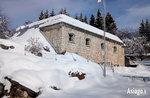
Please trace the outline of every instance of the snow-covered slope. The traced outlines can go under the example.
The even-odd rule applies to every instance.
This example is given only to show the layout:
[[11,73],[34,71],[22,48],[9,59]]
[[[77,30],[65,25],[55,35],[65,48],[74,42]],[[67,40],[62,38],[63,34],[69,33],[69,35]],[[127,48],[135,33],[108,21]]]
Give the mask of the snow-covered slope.
[[[51,52],[49,52],[55,54],[55,51],[54,50],[42,34],[39,28],[34,25],[30,27],[26,25],[27,26],[22,27],[24,28],[19,27],[19,29],[18,29],[16,34],[9,40],[13,40],[12,41],[17,43],[21,45],[22,45],[23,50],[26,44],[27,45],[29,39],[31,38],[35,38],[39,39],[39,43],[40,41],[44,46],[48,46],[49,47]],[[35,24],[39,26],[41,24]]]
[[[88,60],[76,54],[67,52],[65,55],[60,55],[56,54],[54,50],[47,40],[44,38],[39,29],[43,25],[47,25],[49,19],[47,19],[24,26],[19,27],[16,34],[10,39],[6,40],[0,38],[0,44],[8,46],[14,46],[14,49],[10,49],[6,50],[0,48],[0,82],[4,83],[9,89],[9,85],[4,78],[6,76],[16,81],[32,90],[37,92],[41,91],[39,98],[125,98],[127,97],[132,98],[136,98],[138,95],[127,94],[127,88],[133,87],[141,89],[145,89],[148,93],[145,95],[140,95],[145,98],[149,98],[150,94],[149,92],[150,82],[144,83],[141,81],[133,81],[135,82],[130,81],[126,78],[121,77],[119,73],[123,70],[119,70],[115,73],[112,72],[111,68],[107,67],[107,77],[104,79],[103,74],[102,66]],[[31,37],[34,38],[38,38],[41,43],[49,48],[50,52],[42,50],[42,57],[35,56],[29,52],[25,52],[25,45],[28,45],[28,41]],[[72,77],[70,73],[79,73],[80,75],[85,74],[85,78],[80,80],[76,77]],[[56,17],[67,17],[65,16],[61,15],[50,19],[56,19]],[[61,90],[55,90],[51,88],[54,86]]]

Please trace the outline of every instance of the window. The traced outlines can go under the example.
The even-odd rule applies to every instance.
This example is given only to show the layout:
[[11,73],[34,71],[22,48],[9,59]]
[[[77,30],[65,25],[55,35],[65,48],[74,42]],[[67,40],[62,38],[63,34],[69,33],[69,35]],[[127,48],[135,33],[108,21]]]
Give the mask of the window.
[[101,49],[104,50],[104,43],[101,43]]
[[113,52],[117,52],[117,47],[115,45],[113,48]]
[[90,44],[90,39],[88,38],[86,38],[86,46],[89,46]]
[[74,42],[74,36],[76,35],[72,34],[69,34],[69,40],[70,42]]

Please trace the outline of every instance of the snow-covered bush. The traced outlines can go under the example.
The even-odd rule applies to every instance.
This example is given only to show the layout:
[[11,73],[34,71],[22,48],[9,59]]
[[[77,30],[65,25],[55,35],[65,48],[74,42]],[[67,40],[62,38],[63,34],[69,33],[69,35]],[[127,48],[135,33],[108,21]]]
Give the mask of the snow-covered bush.
[[30,53],[34,54],[38,56],[42,56],[42,53],[41,52],[43,48],[43,44],[39,42],[39,38],[33,38],[31,37],[28,41],[27,39],[28,45],[25,45],[25,51],[32,52]]
[[126,46],[125,49],[125,53],[128,54],[137,54],[141,55],[147,53],[146,48],[145,50],[146,46],[146,39],[143,37],[136,37],[132,39],[129,39],[127,38],[123,40]]
[[8,28],[9,22],[8,17],[4,15],[1,11],[0,9],[0,38],[5,38],[3,39],[8,38],[13,35],[10,33],[13,33],[8,30]]

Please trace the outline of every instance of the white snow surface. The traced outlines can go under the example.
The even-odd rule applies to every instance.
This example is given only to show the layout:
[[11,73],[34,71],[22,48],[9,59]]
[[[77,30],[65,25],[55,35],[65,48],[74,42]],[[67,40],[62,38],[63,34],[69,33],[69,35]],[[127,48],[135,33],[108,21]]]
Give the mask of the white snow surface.
[[[9,89],[10,85],[4,78],[5,76],[9,77],[14,80],[36,92],[41,91],[41,94],[37,98],[128,98],[137,98],[135,97],[149,98],[150,94],[150,82],[145,82],[137,80],[138,81],[133,81],[130,79],[121,76],[123,73],[129,75],[130,71],[133,74],[131,71],[134,70],[135,73],[137,70],[142,73],[141,76],[150,75],[148,70],[144,66],[133,69],[130,68],[122,67],[115,68],[115,73],[112,72],[111,68],[107,67],[107,77],[103,78],[103,73],[102,66],[88,60],[76,54],[67,52],[65,55],[60,55],[56,54],[54,50],[47,40],[43,36],[38,28],[46,21],[44,20],[24,26],[18,28],[17,32],[11,39],[5,40],[0,38],[0,44],[8,45],[8,46],[12,45],[15,47],[14,49],[4,50],[0,48],[0,81],[6,85],[5,89]],[[44,46],[48,46],[50,48],[50,52],[42,51],[43,56],[41,57],[36,56],[28,52],[25,52],[24,48],[27,44],[27,40],[32,37],[33,38],[39,38],[39,40]],[[138,96],[133,94],[127,94],[127,89],[130,88],[143,89],[147,91],[146,95],[142,95]],[[85,79],[80,80],[76,77],[68,76],[69,72],[79,72],[80,74],[85,73]],[[68,17],[62,15],[47,19],[47,21],[50,19],[54,19],[57,17]],[[60,89],[62,90],[55,90],[50,87],[55,86]],[[136,75],[140,75],[137,72]]]
[[115,67],[115,72],[123,76],[131,76],[144,77],[150,77],[150,66],[138,65],[138,66],[134,68],[135,67],[131,68],[133,67]]

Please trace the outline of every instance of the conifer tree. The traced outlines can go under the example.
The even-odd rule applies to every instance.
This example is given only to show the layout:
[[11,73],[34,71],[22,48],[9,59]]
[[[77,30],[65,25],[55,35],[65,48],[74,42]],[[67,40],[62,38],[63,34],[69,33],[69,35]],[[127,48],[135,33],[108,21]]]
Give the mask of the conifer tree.
[[97,12],[96,23],[96,27],[102,30],[103,30],[103,16],[102,18],[100,10],[99,8]]
[[86,15],[84,18],[84,22],[88,24],[88,20]]
[[95,18],[93,14],[92,14],[90,18],[90,20],[89,24],[95,27]]
[[79,18],[77,14],[76,14],[74,18],[78,20],[79,20]]
[[63,9],[61,8],[59,12],[59,14],[63,14]]
[[45,20],[47,18],[49,18],[49,13],[47,9],[44,15],[45,17],[44,16]]
[[39,18],[39,20],[41,20],[45,18],[43,11],[41,11]]
[[50,17],[55,16],[55,13],[53,8],[50,14]]
[[146,32],[148,32],[149,24],[149,22],[147,18],[146,21],[145,26]]
[[147,38],[147,41],[150,41],[150,25],[148,19],[146,19],[145,28],[145,33],[147,34],[145,34]]
[[116,35],[117,27],[115,21],[111,15],[110,13],[107,13],[105,21],[106,21],[106,31],[115,35]]
[[145,29],[145,24],[143,19],[142,21],[139,28],[139,33],[141,37],[144,36],[146,36]]
[[80,20],[82,22],[84,22],[82,13],[80,13],[79,21]]
[[63,14],[67,15],[68,17],[69,15],[69,14],[66,9],[66,7],[63,11]]
[[61,9],[59,13],[60,14],[64,14],[68,16],[69,16],[69,14],[66,9],[67,8],[63,9],[61,7]]

